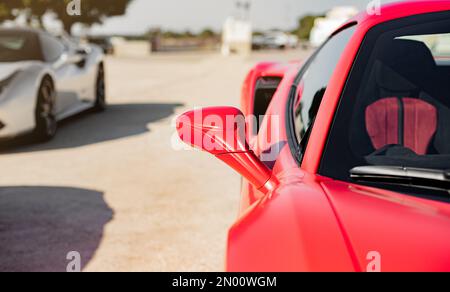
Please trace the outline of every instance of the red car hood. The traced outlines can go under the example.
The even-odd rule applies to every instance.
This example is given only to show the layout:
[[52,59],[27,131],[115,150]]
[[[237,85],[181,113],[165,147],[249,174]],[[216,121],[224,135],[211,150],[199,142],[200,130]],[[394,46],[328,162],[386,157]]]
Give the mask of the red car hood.
[[358,262],[362,271],[366,271],[371,259],[367,255],[373,251],[378,252],[381,257],[381,271],[450,271],[450,204],[426,200],[377,189],[338,182],[330,181],[322,184],[329,197],[344,233],[352,247],[354,260]]

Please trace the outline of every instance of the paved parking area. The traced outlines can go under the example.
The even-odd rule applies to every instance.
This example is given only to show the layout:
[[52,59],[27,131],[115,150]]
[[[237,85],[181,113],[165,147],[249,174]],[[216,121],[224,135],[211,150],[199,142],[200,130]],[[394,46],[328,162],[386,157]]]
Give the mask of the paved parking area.
[[66,256],[69,251],[81,252],[83,271],[222,271],[227,231],[237,215],[239,198],[239,177],[223,164],[206,154],[194,151],[174,151],[170,145],[174,135],[173,118],[191,107],[217,105],[238,105],[241,85],[247,71],[259,60],[278,60],[287,61],[304,58],[305,53],[300,51],[278,52],[259,52],[249,57],[224,57],[211,53],[162,54],[143,59],[109,58],[106,65],[110,108],[104,114],[87,113],[63,123],[55,140],[45,144],[19,146],[0,154],[0,271],[64,271],[67,264]]

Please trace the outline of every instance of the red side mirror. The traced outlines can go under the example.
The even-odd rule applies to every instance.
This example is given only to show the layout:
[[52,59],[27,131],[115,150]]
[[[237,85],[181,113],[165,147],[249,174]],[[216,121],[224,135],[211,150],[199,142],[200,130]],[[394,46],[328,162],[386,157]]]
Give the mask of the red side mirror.
[[205,108],[188,112],[180,116],[177,121],[177,130],[180,137],[184,142],[198,149],[211,153],[233,168],[257,188],[266,193],[274,188],[277,183],[277,179],[273,178],[270,169],[260,161],[260,160],[250,149],[246,140],[246,127],[245,118],[241,111],[232,107],[214,107],[210,108]]
[[245,117],[238,109],[230,107],[212,107],[191,111],[184,114],[177,119],[177,129],[181,139],[186,143],[196,148],[210,153],[214,155],[218,155],[236,152],[245,152],[250,150],[245,140]]

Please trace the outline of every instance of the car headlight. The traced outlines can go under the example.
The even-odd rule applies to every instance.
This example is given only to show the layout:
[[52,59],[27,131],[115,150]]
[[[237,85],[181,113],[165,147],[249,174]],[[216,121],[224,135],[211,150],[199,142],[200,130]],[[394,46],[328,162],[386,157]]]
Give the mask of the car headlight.
[[0,81],[0,95],[4,90],[16,77],[20,72],[21,71],[16,71],[6,78]]

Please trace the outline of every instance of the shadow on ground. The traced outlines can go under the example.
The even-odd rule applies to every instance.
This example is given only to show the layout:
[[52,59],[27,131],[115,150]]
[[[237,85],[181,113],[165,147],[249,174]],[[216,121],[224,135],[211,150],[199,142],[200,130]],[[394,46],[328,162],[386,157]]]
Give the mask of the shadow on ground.
[[106,111],[101,113],[97,113],[87,112],[71,118],[60,123],[57,135],[52,141],[41,144],[33,144],[26,136],[3,144],[0,151],[5,154],[10,153],[30,152],[37,151],[62,149],[79,147],[127,137],[145,133],[149,131],[148,124],[164,119],[174,114],[176,108],[182,106],[182,104],[172,103],[174,104],[122,104],[110,105]]
[[113,211],[106,203],[101,192],[83,189],[59,187],[0,187],[0,271],[65,271],[69,261],[65,258],[70,251],[78,251],[81,255],[81,267],[83,268],[89,263],[96,251],[101,241],[105,225],[113,219]]

